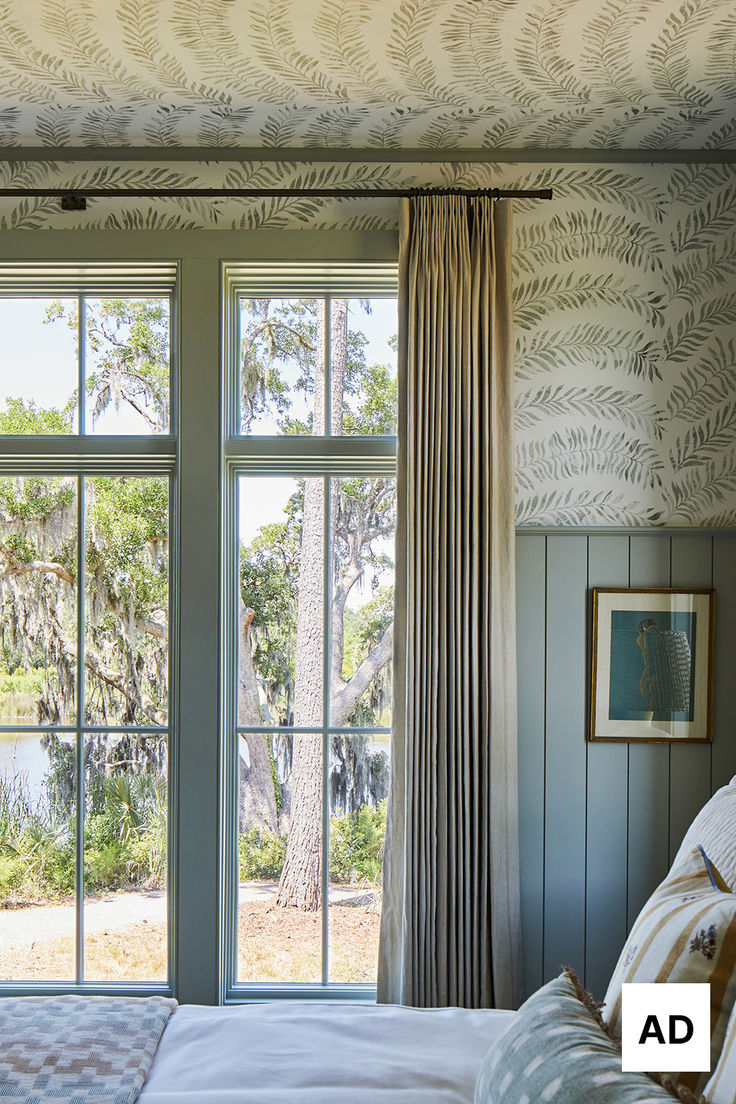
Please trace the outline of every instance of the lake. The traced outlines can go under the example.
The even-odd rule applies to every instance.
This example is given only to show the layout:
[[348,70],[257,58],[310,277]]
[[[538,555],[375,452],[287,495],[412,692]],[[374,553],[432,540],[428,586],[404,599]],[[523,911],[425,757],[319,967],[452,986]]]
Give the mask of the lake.
[[35,802],[42,794],[42,785],[48,770],[49,762],[47,753],[41,746],[41,737],[38,733],[16,732],[0,732],[0,779],[9,782],[19,775],[23,777],[26,785],[30,792],[31,799]]

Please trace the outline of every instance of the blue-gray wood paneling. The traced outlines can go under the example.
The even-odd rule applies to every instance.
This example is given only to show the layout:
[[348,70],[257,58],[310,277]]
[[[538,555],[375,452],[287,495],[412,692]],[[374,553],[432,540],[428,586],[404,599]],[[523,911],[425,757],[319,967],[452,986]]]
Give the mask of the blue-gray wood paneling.
[[[709,795],[736,773],[736,721],[727,694],[736,661],[736,534],[668,534],[660,530],[633,534],[557,531],[545,534],[520,530],[517,539],[517,582],[519,674],[519,767],[522,930],[526,992],[530,993],[568,963],[585,976],[586,983],[600,999],[628,931],[643,903],[664,875],[690,821]],[[713,745],[609,744],[587,742],[590,642],[590,587],[603,586],[716,586],[715,724]]]
[[[619,950],[626,937],[626,923],[628,763],[628,746],[605,743],[588,743],[587,748],[586,898],[585,976],[592,991],[603,993],[617,960]],[[588,586],[627,586],[629,573],[628,536],[601,536],[588,538]],[[589,654],[584,685],[589,686]]]
[[546,666],[545,861],[543,954],[544,981],[556,976],[562,964],[569,964],[582,975],[584,967],[585,929],[586,746],[580,747],[580,735],[585,723],[585,708],[587,537],[554,535],[547,538]]
[[[670,749],[669,744],[637,743],[629,745],[628,852],[627,906],[627,929],[630,928],[654,887],[663,879],[669,867]],[[634,587],[670,586],[671,578],[671,538],[666,535],[647,534],[629,537],[630,563],[629,586]]]
[[[693,818],[710,795],[711,779],[711,749],[707,744],[670,745],[670,824],[669,857],[672,861]],[[672,536],[672,587],[710,587],[712,579],[712,560],[713,538],[701,535]]]
[[517,543],[517,643],[519,688],[518,715],[519,790],[525,795],[524,809],[520,811],[520,861],[525,873],[521,883],[522,940],[525,947],[524,974],[527,991],[533,991],[542,975],[543,944],[545,766],[544,740],[539,738],[545,726],[546,536],[533,534],[520,534]]

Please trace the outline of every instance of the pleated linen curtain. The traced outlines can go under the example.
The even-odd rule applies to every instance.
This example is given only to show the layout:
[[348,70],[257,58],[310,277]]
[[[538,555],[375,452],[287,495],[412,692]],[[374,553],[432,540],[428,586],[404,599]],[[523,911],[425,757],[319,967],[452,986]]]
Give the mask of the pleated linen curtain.
[[521,973],[518,839],[514,533],[512,325],[510,278],[511,203],[484,196],[414,196],[402,204],[400,272],[400,427],[394,665],[395,673],[394,729],[378,982],[378,1001],[419,1006],[516,1007],[520,999]]

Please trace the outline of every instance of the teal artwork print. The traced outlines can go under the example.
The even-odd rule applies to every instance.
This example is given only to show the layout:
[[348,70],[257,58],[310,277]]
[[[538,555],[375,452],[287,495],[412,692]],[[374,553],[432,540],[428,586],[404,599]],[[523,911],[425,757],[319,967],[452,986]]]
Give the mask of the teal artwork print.
[[612,610],[611,618],[609,720],[626,720],[692,721],[694,713],[694,689],[696,650],[696,612]]

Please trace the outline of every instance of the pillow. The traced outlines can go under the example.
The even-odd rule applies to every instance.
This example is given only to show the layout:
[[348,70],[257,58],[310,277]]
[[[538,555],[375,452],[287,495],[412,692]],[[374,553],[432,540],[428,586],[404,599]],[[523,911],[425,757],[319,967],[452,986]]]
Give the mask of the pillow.
[[621,1067],[621,1053],[617,1040],[611,1037],[601,1019],[598,1007],[571,970],[566,967],[562,974],[532,995],[520,1008],[510,1027],[494,1043],[487,1054],[477,1078],[474,1100],[476,1104],[588,1104],[671,1104],[673,1099],[695,1102],[689,1093],[678,1094],[667,1077],[657,1083],[645,1073],[623,1073]]
[[[621,986],[625,983],[651,983],[658,982],[711,983],[711,1071],[715,1069],[723,1044],[730,1013],[736,999],[736,895],[732,893],[701,847],[696,847],[673,867],[639,914],[622,952],[605,995],[603,1015],[615,1033],[620,1033]],[[670,1075],[692,1091],[702,1092],[709,1073],[684,1072]]]
[[673,864],[678,865],[698,845],[702,845],[708,855],[730,887],[736,888],[736,775],[728,785],[721,787],[698,813],[687,832]]
[[736,1007],[731,1014],[722,1050],[716,1067],[713,1071],[704,1089],[704,1097],[711,1104],[733,1104],[736,1097]]

